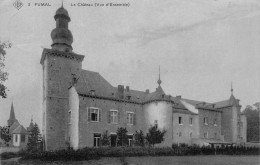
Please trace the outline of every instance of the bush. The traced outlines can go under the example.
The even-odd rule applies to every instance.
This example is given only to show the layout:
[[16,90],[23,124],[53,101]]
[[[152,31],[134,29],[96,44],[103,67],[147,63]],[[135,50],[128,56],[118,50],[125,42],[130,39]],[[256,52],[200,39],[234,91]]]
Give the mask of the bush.
[[179,155],[177,156],[190,155],[212,155],[216,154],[233,155],[260,155],[260,148],[254,147],[244,147],[240,146],[236,147],[218,147],[214,148],[207,146],[202,146],[202,147],[195,145],[189,146],[185,144],[179,145],[173,144],[172,147],[164,147],[160,148],[148,147],[111,147],[89,148],[85,148],[77,150],[67,150],[49,151],[37,153],[27,153],[29,152],[20,153],[23,157],[23,159],[37,159],[45,161],[80,161],[85,160],[98,159],[101,157],[124,157],[129,156],[127,157],[136,156],[174,156]]

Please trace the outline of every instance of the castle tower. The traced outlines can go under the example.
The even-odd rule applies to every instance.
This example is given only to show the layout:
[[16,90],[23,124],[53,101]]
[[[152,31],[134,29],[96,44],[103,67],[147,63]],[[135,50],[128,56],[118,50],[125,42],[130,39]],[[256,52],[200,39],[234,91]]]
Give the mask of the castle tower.
[[42,112],[43,120],[42,119],[43,127],[43,136],[45,148],[46,150],[50,150],[63,149],[67,147],[66,144],[69,141],[68,136],[68,113],[69,109],[68,90],[74,79],[79,76],[81,69],[81,64],[85,56],[72,52],[72,45],[73,39],[72,34],[68,28],[68,23],[70,22],[70,18],[67,10],[61,6],[56,12],[54,18],[56,22],[56,27],[51,33],[51,37],[53,41],[52,45],[52,49],[44,49],[42,55],[41,62],[43,69],[43,108]]
[[13,103],[12,101],[11,107],[9,120],[7,121],[7,125],[10,126],[15,122],[18,120],[15,118],[14,107],[13,108]]

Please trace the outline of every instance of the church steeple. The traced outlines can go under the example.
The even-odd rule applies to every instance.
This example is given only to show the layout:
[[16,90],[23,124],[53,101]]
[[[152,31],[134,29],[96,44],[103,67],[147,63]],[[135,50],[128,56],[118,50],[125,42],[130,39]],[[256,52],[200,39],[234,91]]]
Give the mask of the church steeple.
[[15,117],[14,109],[13,104],[13,103],[12,101],[11,107],[10,116],[8,121],[7,122],[8,126],[10,126],[15,122],[17,121]]
[[52,46],[51,44],[52,48],[53,49],[61,51],[70,52],[72,51],[72,47],[71,45],[73,41],[73,37],[71,32],[68,28],[68,23],[70,22],[70,18],[68,12],[63,6],[63,2],[62,1],[62,5],[56,12],[54,18],[56,22],[56,28],[52,30],[51,35],[51,37],[53,41]]

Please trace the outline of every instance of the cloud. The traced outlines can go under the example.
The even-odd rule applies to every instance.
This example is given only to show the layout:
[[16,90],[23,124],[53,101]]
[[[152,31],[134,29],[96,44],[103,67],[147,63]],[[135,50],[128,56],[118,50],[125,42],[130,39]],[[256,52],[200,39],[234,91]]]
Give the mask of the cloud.
[[[179,33],[192,30],[200,26],[205,25],[209,23],[220,21],[228,21],[250,17],[254,17],[255,16],[260,15],[260,10],[259,3],[238,3],[229,1],[229,3],[221,1],[218,5],[212,6],[211,4],[211,10],[205,9],[205,4],[197,3],[197,8],[194,12],[200,12],[197,16],[193,16],[192,11],[189,17],[183,19],[181,24],[177,21],[174,24],[168,23],[170,25],[165,25],[161,27],[143,27],[134,31],[129,32],[126,34],[116,34],[115,37],[118,42],[129,41],[137,41],[137,46],[143,46],[149,43],[149,42],[163,38]],[[182,16],[181,12],[180,14],[171,19],[174,20],[178,20],[177,16]],[[193,17],[197,17],[194,20]]]

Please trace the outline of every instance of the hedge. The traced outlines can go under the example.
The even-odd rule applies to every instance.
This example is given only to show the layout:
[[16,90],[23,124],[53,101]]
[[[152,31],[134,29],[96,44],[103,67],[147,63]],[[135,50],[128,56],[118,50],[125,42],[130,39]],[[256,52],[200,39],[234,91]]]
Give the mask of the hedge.
[[159,148],[155,147],[112,147],[88,148],[81,149],[77,150],[65,150],[49,151],[34,153],[25,152],[20,154],[24,160],[33,159],[38,159],[44,161],[80,161],[85,160],[98,159],[101,157],[123,157],[128,156],[126,157],[139,156],[173,156],[196,155],[260,155],[260,148],[254,147],[245,147],[241,146],[233,147],[232,146],[228,147],[218,147],[214,148],[206,146],[199,147],[195,145],[191,146],[185,145],[177,146],[179,145],[172,145],[172,147],[163,147]]

